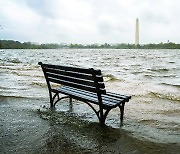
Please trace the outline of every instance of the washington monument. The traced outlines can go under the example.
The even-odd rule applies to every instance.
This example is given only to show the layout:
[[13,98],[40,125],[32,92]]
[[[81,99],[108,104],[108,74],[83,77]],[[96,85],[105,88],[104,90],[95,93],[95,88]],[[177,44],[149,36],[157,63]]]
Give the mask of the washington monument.
[[139,45],[139,21],[137,17],[136,22],[136,26],[135,39],[135,45]]

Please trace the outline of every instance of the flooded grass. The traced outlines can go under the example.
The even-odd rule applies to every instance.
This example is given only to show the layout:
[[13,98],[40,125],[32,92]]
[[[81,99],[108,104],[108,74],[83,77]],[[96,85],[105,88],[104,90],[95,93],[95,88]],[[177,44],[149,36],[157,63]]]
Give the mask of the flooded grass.
[[[102,153],[126,153],[124,154],[131,153],[145,153],[149,154],[153,153],[177,153],[180,149],[179,144],[167,144],[157,143],[151,142],[146,139],[138,139],[138,137],[134,137],[132,133],[122,128],[124,127],[115,128],[106,125],[102,126],[97,122],[99,121],[93,122],[88,120],[88,116],[87,118],[79,116],[74,112],[70,111],[51,109],[47,108],[49,104],[45,105],[44,101],[42,100],[19,98],[5,97],[1,97],[0,105],[1,123],[0,128],[1,132],[0,149],[1,153],[6,154],[13,153],[17,154],[32,153],[43,153],[48,154],[52,153],[56,154],[60,153],[69,154],[93,153],[97,154]],[[64,103],[64,108],[66,108],[67,103]],[[74,103],[76,108],[76,101],[75,103]],[[143,123],[147,123],[145,120]],[[63,106],[63,102],[61,106]]]

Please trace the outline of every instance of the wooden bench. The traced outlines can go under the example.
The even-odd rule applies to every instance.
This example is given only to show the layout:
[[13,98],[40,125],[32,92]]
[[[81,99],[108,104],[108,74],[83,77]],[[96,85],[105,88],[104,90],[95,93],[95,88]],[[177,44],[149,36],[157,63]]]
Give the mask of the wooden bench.
[[[55,107],[56,103],[62,99],[65,98],[69,97],[71,103],[72,99],[72,98],[86,103],[91,107],[96,114],[98,118],[100,123],[103,124],[105,123],[105,120],[110,110],[114,108],[119,107],[121,112],[120,117],[121,123],[123,120],[124,108],[125,102],[128,102],[131,97],[132,96],[121,95],[123,94],[118,94],[110,92],[106,92],[105,86],[102,75],[101,70],[96,70],[92,68],[88,69],[72,67],[63,66],[47,64],[42,64],[44,63],[40,62],[37,64],[41,65],[47,84],[49,92],[50,100],[50,105],[51,107]],[[58,84],[61,86],[57,88],[53,88],[52,84],[54,83]],[[98,110],[94,108],[93,104],[99,105]],[[59,93],[64,94],[65,94],[65,97],[60,98]]]

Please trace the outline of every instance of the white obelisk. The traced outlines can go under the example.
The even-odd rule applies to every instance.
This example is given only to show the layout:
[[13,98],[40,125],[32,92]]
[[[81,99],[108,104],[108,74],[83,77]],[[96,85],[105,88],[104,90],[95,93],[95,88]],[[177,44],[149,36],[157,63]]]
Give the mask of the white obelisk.
[[139,45],[139,21],[137,17],[136,22],[136,26],[135,39],[135,45]]

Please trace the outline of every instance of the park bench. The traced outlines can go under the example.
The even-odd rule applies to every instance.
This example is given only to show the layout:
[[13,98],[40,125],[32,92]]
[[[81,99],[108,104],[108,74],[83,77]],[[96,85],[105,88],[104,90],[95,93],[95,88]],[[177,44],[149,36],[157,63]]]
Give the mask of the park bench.
[[[105,86],[102,75],[101,70],[96,70],[92,68],[87,69],[83,68],[80,68],[64,66],[57,65],[45,64],[41,62],[37,64],[41,65],[47,84],[49,92],[50,100],[50,107],[55,107],[56,103],[61,100],[65,98],[70,98],[71,103],[73,98],[74,99],[84,102],[90,106],[96,114],[101,124],[104,124],[107,116],[110,110],[114,108],[119,107],[121,112],[120,117],[121,122],[123,121],[124,109],[125,102],[128,102],[131,97],[132,96],[121,95],[123,94],[118,94],[110,92],[106,92]],[[53,83],[61,85],[57,88],[53,88]],[[64,97],[60,97],[59,95],[60,93],[65,95]],[[98,105],[98,109],[95,109],[94,105]]]

